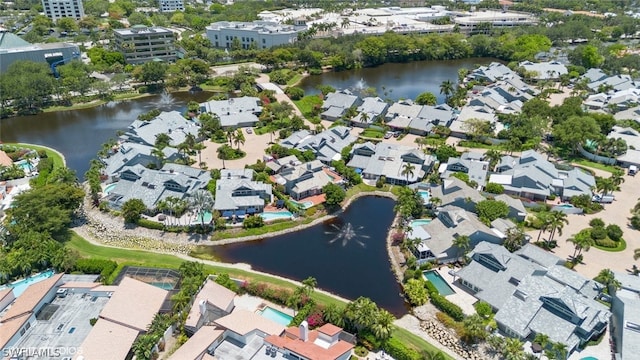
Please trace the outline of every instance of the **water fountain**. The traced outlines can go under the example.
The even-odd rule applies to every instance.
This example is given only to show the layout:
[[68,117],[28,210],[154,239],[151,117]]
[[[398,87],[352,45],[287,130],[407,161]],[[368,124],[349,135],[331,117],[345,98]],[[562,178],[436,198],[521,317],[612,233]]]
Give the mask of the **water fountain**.
[[341,245],[344,247],[350,242],[352,241],[364,248],[367,245],[362,241],[358,239],[367,239],[371,237],[369,235],[359,234],[355,230],[361,231],[360,230],[364,229],[364,226],[360,226],[356,229],[351,223],[347,223],[341,228],[335,224],[331,224],[331,227],[335,229],[335,231],[329,231],[324,234],[332,234],[336,235],[330,240],[329,239],[329,244],[332,244],[341,239]]
[[153,102],[153,106],[156,108],[161,109],[168,109],[174,107],[177,103],[176,99],[174,98],[172,94],[169,93],[165,90],[160,96],[158,100]]

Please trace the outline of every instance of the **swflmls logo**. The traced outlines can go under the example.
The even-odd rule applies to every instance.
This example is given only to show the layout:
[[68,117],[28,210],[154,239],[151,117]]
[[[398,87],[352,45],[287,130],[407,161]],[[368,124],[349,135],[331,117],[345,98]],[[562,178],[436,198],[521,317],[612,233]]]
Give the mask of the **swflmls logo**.
[[32,358],[36,359],[41,358],[59,358],[77,355],[82,353],[82,349],[78,347],[27,347],[23,348],[9,347],[2,349],[2,358],[10,358],[8,359],[17,358]]

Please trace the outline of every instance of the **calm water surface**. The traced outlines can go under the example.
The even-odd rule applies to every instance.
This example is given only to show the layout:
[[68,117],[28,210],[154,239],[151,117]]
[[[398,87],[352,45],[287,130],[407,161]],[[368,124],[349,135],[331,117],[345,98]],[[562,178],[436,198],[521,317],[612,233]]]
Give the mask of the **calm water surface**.
[[361,198],[353,202],[342,215],[337,218],[301,231],[258,241],[211,247],[211,252],[226,262],[250,263],[254,269],[302,281],[309,276],[316,278],[319,287],[352,300],[360,296],[369,297],[382,307],[399,317],[407,312],[403,299],[400,295],[401,290],[391,271],[386,245],[386,237],[393,220],[393,209],[395,202],[388,198],[370,196]]
[[478,65],[485,65],[498,60],[487,58],[474,58],[461,60],[439,61],[421,61],[406,63],[390,63],[370,68],[366,68],[340,72],[330,72],[305,78],[299,85],[307,94],[320,93],[316,88],[319,85],[330,85],[337,89],[349,89],[355,91],[363,88],[374,87],[381,98],[394,100],[403,99],[414,99],[421,93],[427,91],[432,92],[437,98],[439,103],[444,103],[444,97],[440,92],[440,84],[447,80],[457,83],[459,68],[473,69]]

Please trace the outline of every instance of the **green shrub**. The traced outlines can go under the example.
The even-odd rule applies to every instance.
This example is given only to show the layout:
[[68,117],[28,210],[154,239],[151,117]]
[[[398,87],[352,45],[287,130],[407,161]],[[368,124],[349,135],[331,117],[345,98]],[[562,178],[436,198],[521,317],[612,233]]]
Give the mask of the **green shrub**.
[[232,280],[227,273],[222,273],[217,276],[215,280],[216,283],[225,287],[230,290],[235,291],[233,292],[238,292],[238,286],[235,281]]
[[289,87],[285,90],[285,94],[291,98],[293,100],[298,100],[304,97],[304,90],[298,87]]
[[391,357],[397,360],[421,360],[422,358],[420,354],[416,351],[406,346],[398,340],[394,338],[391,338],[385,342],[383,346],[384,351],[388,353]]
[[501,184],[493,183],[488,183],[485,187],[485,191],[489,193],[496,194],[503,194],[504,192],[504,188]]
[[493,313],[491,305],[484,301],[478,301],[474,306],[475,309],[478,314],[479,315],[484,318],[489,318]]
[[296,314],[289,325],[290,326],[298,326],[313,312],[316,307],[315,303],[311,302],[309,302],[303,306]]
[[432,293],[430,295],[432,304],[441,311],[448,315],[452,318],[457,321],[462,321],[464,318],[464,314],[461,308],[455,304],[454,304],[449,301],[444,297],[438,294]]
[[593,218],[593,219],[589,221],[589,225],[594,228],[603,228],[605,227],[605,223],[602,219],[598,218]]
[[436,287],[431,282],[427,281],[425,281],[424,285],[427,290],[427,291],[431,297],[434,294],[439,294],[439,293]]
[[607,232],[604,228],[600,227],[593,227],[595,228],[591,228],[590,234],[591,232],[591,238],[597,241],[597,240],[601,240],[607,238]]
[[614,241],[618,241],[622,238],[623,232],[621,228],[617,225],[613,224],[611,224],[606,227],[607,234],[610,239]]
[[367,355],[369,351],[365,348],[366,347],[361,346],[356,346],[354,350],[354,352],[357,356],[362,357],[368,356]]
[[247,229],[254,228],[258,228],[264,226],[264,219],[260,216],[255,215],[255,216],[247,216],[243,222],[243,228]]
[[415,306],[419,306],[425,304],[428,300],[428,293],[422,283],[424,282],[423,280],[413,279],[409,279],[404,285],[404,292],[411,305]]
[[215,220],[215,229],[218,230],[222,230],[226,229],[227,225],[226,224],[226,219],[221,217]]
[[94,326],[98,319],[99,318],[91,318],[89,321],[91,326]]
[[143,218],[141,218],[137,220],[136,224],[139,226],[150,229],[160,230],[164,230],[165,227],[164,224],[154,221]]
[[110,260],[99,259],[89,258],[82,258],[77,260],[74,267],[74,271],[80,272],[86,274],[99,274],[103,279],[107,279],[114,271],[118,267],[118,263],[114,261]]
[[379,349],[382,345],[379,339],[378,339],[371,333],[367,331],[361,331],[358,335],[359,340],[365,348],[371,351]]
[[619,244],[615,241],[608,238],[603,238],[601,239],[596,239],[595,241],[596,245],[603,247],[610,248],[616,248],[618,245]]

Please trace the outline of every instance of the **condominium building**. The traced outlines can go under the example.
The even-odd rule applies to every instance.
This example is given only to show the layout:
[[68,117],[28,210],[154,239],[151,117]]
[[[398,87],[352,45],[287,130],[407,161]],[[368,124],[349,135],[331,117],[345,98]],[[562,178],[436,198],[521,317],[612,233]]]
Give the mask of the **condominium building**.
[[124,54],[125,60],[128,64],[139,64],[151,61],[175,61],[177,57],[174,45],[174,34],[170,30],[160,27],[147,27],[143,25],[135,25],[128,29],[114,29],[116,49]]
[[180,11],[184,11],[184,4],[183,0],[159,0],[159,8],[161,12],[169,12]]
[[253,47],[261,49],[268,48],[279,45],[294,43],[297,39],[299,31],[304,30],[305,27],[299,27],[288,25],[279,24],[274,22],[263,21],[245,22],[232,22],[223,21],[214,23],[206,27],[206,34],[213,46],[220,48],[232,48],[237,38],[237,46],[246,49]]
[[70,18],[79,19],[85,16],[84,11],[82,0],[42,0],[42,3],[45,15],[55,21],[61,18],[70,17]]

